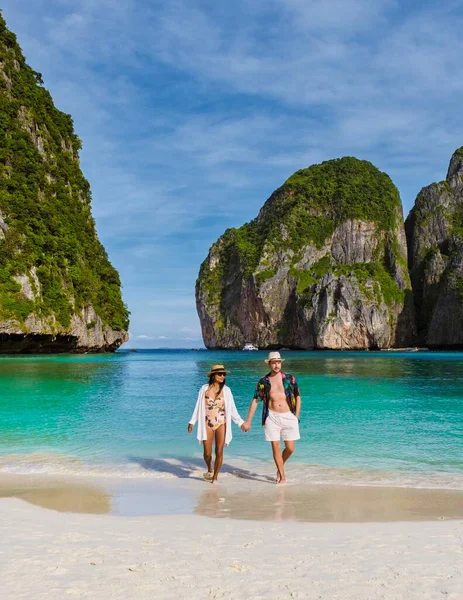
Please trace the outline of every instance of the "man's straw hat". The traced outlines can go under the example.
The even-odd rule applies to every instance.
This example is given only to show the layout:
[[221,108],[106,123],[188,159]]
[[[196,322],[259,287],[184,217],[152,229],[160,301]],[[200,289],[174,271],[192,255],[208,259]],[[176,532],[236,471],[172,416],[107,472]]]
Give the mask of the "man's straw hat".
[[280,353],[276,351],[272,351],[274,352],[269,352],[267,359],[266,359],[263,361],[269,364],[270,364],[271,361],[278,360],[283,362],[286,359],[281,358]]

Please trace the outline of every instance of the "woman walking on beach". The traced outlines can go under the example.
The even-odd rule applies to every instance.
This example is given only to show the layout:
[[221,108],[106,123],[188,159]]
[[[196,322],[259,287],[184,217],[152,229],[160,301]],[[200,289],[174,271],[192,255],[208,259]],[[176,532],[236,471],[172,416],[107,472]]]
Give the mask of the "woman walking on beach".
[[[195,408],[188,425],[188,433],[192,433],[194,424],[198,421],[197,438],[204,448],[204,458],[208,471],[203,475],[213,483],[217,481],[218,475],[223,462],[223,450],[225,445],[229,445],[232,439],[231,421],[235,422],[238,426],[242,425],[243,421],[236,408],[231,390],[225,383],[225,376],[230,372],[225,370],[224,365],[214,365],[207,374],[210,383],[204,385],[200,388]],[[212,447],[215,439],[215,456],[214,469],[212,469]]]

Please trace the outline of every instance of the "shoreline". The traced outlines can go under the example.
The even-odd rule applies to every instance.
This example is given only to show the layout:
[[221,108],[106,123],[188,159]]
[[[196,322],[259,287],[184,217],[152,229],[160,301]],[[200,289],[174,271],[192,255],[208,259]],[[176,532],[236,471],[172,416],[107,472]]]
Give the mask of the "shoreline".
[[182,347],[126,348],[119,348],[115,350],[105,351],[91,351],[93,350],[81,351],[77,350],[73,351],[67,350],[50,352],[46,351],[40,352],[23,352],[13,351],[9,352],[4,350],[0,352],[0,357],[11,358],[48,358],[68,356],[77,357],[86,355],[95,357],[148,352],[204,352],[209,353],[226,352],[252,354],[255,352],[267,352],[272,350],[276,350],[281,352],[318,353],[356,353],[360,354],[367,353],[393,352],[404,353],[416,352],[425,353],[463,353],[463,345],[429,347],[416,345],[407,347],[361,348],[319,348],[315,347],[311,348],[285,347],[261,347],[253,351],[245,351],[242,347],[230,348],[224,348],[220,347],[214,348]]
[[[60,478],[67,481],[86,481],[93,484],[99,481],[130,481],[172,482],[202,481],[205,467],[200,451],[194,451],[192,455],[159,457],[131,456],[121,459],[102,461],[88,461],[76,455],[38,452],[0,455],[0,478],[15,475],[26,478],[36,478],[39,483],[47,478],[55,479]],[[370,487],[463,491],[463,472],[445,470],[437,471],[407,470],[333,466],[322,464],[300,462],[296,459],[290,461],[287,474],[289,486],[329,486]],[[275,480],[275,466],[270,456],[253,457],[246,459],[241,456],[227,456],[221,471],[220,481],[239,486],[243,480],[247,481],[245,490],[249,491],[263,484],[273,484]]]

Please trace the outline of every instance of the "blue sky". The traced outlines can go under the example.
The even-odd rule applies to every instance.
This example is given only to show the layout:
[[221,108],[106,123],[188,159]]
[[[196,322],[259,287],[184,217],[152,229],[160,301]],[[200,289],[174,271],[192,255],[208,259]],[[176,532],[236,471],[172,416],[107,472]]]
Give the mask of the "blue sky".
[[392,177],[400,192],[406,215],[421,187],[444,178],[452,151],[463,145],[462,99],[463,95],[463,1],[325,0],[236,0],[232,2],[203,0],[2,0],[4,18],[15,33],[30,65],[40,72],[58,108],[73,115],[76,131],[82,140],[81,166],[93,189],[93,211],[100,237],[122,278],[124,298],[132,312],[130,347],[201,347],[202,343],[193,294],[198,270],[212,243],[229,227],[238,226],[255,217],[266,198],[296,170],[324,160],[347,155],[369,160]]

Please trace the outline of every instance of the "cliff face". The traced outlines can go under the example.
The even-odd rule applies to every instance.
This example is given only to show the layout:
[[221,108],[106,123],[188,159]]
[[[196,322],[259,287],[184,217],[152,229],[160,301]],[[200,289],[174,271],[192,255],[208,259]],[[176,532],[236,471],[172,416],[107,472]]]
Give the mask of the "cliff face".
[[205,345],[209,348],[241,348],[246,341],[262,347],[360,349],[410,345],[414,338],[414,310],[406,259],[406,245],[400,197],[389,177],[367,162],[348,157],[323,163],[297,172],[269,198],[255,220],[238,229],[228,230],[212,247],[201,267],[196,286],[196,299]]
[[450,162],[446,180],[423,188],[416,199],[415,205],[406,221],[410,271],[415,297],[419,341],[429,347],[463,347],[463,147],[455,152]]
[[110,263],[104,248],[98,240],[91,212],[91,195],[89,185],[80,171],[78,154],[81,144],[74,132],[72,118],[56,109],[49,93],[43,88],[41,75],[27,65],[13,33],[9,31],[0,14],[0,352],[65,351],[97,351],[114,350],[127,339],[128,313],[121,296],[119,275]]

